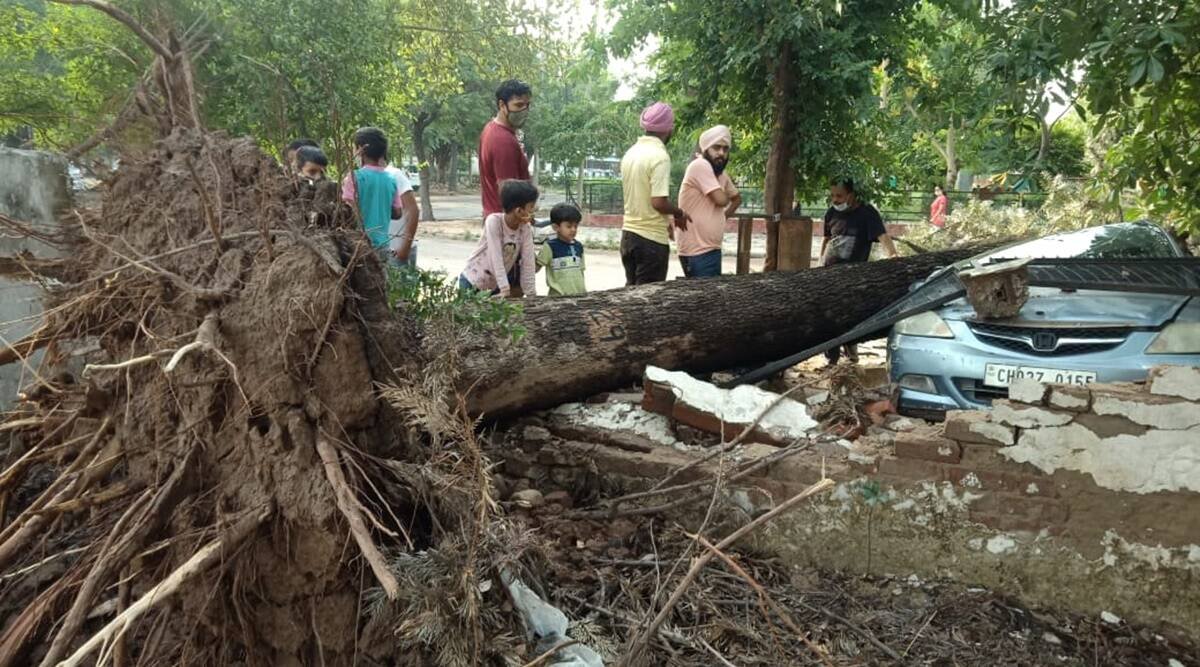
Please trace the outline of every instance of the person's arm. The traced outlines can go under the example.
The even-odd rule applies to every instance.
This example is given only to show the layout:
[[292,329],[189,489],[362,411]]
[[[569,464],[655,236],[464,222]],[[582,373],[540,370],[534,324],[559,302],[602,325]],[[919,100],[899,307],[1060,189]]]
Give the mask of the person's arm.
[[879,242],[884,246],[889,258],[897,258],[898,254],[893,240],[889,235],[885,233],[878,238]]
[[536,267],[538,271],[545,267],[549,266],[552,260],[552,251],[548,243],[542,243],[536,254]]
[[725,212],[725,218],[732,217],[742,202],[742,198],[739,191],[727,174],[722,174],[721,180],[723,187],[723,191],[728,195],[729,199]]
[[521,268],[520,279],[522,292],[524,297],[531,297],[536,296],[536,263],[532,229],[530,225],[524,225],[521,237]]
[[725,218],[733,217],[742,202],[742,198],[739,191],[731,197],[725,212]]
[[507,297],[510,292],[510,286],[508,282],[507,273],[503,258],[503,236],[502,227],[505,223],[502,214],[495,214],[485,219],[484,233],[487,243],[487,262],[496,281],[500,296]]
[[873,215],[870,224],[871,237],[883,245],[890,259],[898,257],[894,242],[888,234],[886,227],[878,210],[872,207],[871,211]]
[[724,180],[716,175],[711,164],[706,160],[701,158],[694,160],[689,164],[684,177],[684,182],[695,188],[705,195],[715,206],[724,207],[729,204],[729,196],[724,187]]
[[661,159],[651,170],[650,181],[651,207],[661,214],[672,216],[675,226],[686,231],[690,216],[669,200],[670,159]]
[[342,200],[353,205],[356,200],[355,180],[354,179],[353,170],[345,175],[342,182],[341,195]]
[[823,232],[820,253],[820,257],[824,258],[826,249],[829,241],[831,229],[830,218],[827,212],[823,226]]
[[414,193],[409,190],[401,194],[401,214],[396,218],[403,218],[404,222],[400,247],[396,251],[395,255],[399,261],[404,262],[408,260],[417,231],[418,217],[418,205]]

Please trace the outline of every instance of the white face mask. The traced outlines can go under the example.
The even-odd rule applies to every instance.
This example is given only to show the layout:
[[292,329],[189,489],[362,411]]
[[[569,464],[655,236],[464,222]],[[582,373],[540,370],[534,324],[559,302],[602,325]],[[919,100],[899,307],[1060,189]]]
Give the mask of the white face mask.
[[835,211],[842,212],[846,211],[849,207],[849,203],[842,203],[838,204],[834,204],[832,207]]

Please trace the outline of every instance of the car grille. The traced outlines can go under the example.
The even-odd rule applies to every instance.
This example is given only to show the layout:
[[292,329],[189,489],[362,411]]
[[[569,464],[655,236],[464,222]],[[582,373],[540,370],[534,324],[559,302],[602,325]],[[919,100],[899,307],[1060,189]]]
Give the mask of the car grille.
[[1039,356],[1065,356],[1091,353],[1114,349],[1125,341],[1131,331],[1127,328],[1109,327],[1084,328],[1022,327],[975,322],[969,322],[968,325],[979,341],[992,346],[1011,351]]
[[1008,399],[1008,387],[994,387],[983,384],[983,380],[963,378],[954,378],[953,382],[961,394],[970,401],[987,405],[991,404],[994,399]]

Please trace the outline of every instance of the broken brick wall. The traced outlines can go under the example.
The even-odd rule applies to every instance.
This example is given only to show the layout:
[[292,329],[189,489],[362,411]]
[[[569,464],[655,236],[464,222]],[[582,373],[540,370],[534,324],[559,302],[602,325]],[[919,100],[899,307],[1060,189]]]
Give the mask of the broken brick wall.
[[[1147,385],[1098,385],[1088,388],[1045,387],[1024,383],[1013,386],[1010,399],[989,412],[952,412],[944,425],[934,427],[903,419],[857,443],[821,442],[738,483],[728,496],[750,516],[786,499],[826,474],[838,483],[833,492],[789,514],[755,536],[755,547],[781,556],[798,566],[903,577],[942,578],[1004,591],[1032,605],[1072,609],[1086,613],[1111,612],[1128,619],[1200,634],[1200,596],[1193,595],[1200,573],[1200,370],[1158,371]],[[662,443],[662,423],[652,438],[625,430],[581,427],[578,413],[529,418],[511,432],[503,448],[503,495],[530,488],[544,491],[548,500],[542,511],[560,511],[554,503],[578,506],[649,486],[705,453]],[[752,460],[779,451],[770,444],[749,444],[736,451],[739,460]],[[677,479],[683,483],[714,474],[712,466],[696,466]],[[636,395],[610,398],[624,409],[637,415]],[[686,524],[704,513],[685,509],[672,518]]]
[[1179,626],[1194,634],[1200,631],[1200,596],[1185,594],[1200,584],[1200,368],[1156,369],[1146,385],[1124,384],[1069,388],[1022,381],[1011,388],[1009,401],[998,401],[991,412],[952,412],[940,428],[918,426],[862,445],[868,452],[850,458],[857,475],[818,506],[788,519],[788,528],[772,537],[772,546],[799,561],[833,564],[852,570],[945,577],[1004,590],[1035,604],[1065,606],[1085,612],[1107,611],[1146,622]]

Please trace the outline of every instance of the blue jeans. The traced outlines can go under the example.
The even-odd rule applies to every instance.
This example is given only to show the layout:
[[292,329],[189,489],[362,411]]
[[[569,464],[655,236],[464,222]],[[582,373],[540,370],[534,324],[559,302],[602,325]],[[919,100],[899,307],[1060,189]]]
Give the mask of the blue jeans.
[[398,269],[408,266],[413,268],[417,268],[417,256],[418,246],[416,240],[412,244],[409,256],[407,262],[401,263],[395,256],[388,247],[376,248],[376,252],[381,261],[387,266]]
[[692,257],[680,256],[679,258],[684,275],[689,278],[700,278],[721,276],[722,266],[722,251],[718,248]]

